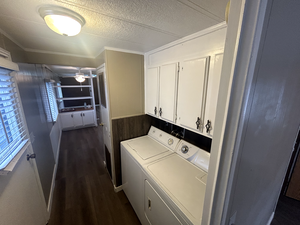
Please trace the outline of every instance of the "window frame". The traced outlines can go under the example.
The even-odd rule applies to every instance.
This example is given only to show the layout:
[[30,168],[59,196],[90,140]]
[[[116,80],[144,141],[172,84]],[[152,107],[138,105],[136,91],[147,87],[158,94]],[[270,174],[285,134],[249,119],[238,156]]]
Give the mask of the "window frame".
[[54,123],[56,122],[58,117],[59,111],[57,103],[57,99],[56,92],[54,89],[54,82],[56,82],[51,80],[49,81],[45,81],[46,92],[47,94],[48,100],[50,111],[52,122]]
[[[0,67],[0,86],[2,90],[0,92],[0,114],[1,132],[4,132],[6,137],[6,142],[8,142],[2,149],[0,145],[0,175],[5,175],[9,172],[12,171],[19,159],[30,144],[29,135],[22,103],[17,83],[15,79],[16,72],[9,69],[4,68]],[[11,104],[9,105],[1,105],[5,103]],[[5,88],[9,89],[10,88],[12,90],[4,90]],[[9,112],[4,110],[9,109]],[[10,86],[6,88],[5,85]],[[9,134],[11,139],[8,138]],[[13,125],[13,127],[9,126]],[[2,99],[7,98],[9,99]]]

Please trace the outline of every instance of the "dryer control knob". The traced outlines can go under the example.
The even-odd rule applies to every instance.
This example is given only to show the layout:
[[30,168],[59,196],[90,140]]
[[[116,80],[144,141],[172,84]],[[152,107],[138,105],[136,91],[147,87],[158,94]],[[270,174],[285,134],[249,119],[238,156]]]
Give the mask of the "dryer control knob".
[[185,154],[189,151],[189,147],[187,145],[183,145],[181,149],[181,152]]
[[168,144],[171,145],[175,142],[174,141],[171,137],[169,140],[168,138]]

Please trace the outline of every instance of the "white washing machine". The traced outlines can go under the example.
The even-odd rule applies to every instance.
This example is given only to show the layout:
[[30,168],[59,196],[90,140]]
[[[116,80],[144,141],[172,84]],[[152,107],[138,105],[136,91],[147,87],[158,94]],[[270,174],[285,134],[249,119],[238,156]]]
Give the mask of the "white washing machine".
[[145,191],[144,196],[144,213],[149,224],[155,225],[158,224],[201,224],[206,185],[207,175],[210,155],[211,154],[205,151],[182,140],[181,140],[176,149],[176,154],[172,154],[166,157],[157,160],[151,163],[143,165],[144,171],[145,171],[143,180],[144,180]]
[[151,127],[148,133],[148,135],[136,138],[121,142],[121,155],[122,177],[122,187],[126,195],[140,220],[142,224],[149,224],[145,216],[144,211],[144,174],[142,166],[158,160],[165,157],[175,153],[174,152],[179,142],[179,139],[154,127]]

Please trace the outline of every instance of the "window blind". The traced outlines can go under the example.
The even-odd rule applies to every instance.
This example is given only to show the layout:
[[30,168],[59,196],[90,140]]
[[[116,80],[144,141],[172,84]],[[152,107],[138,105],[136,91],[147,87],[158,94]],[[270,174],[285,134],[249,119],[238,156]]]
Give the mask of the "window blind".
[[49,102],[52,118],[54,122],[57,120],[58,113],[58,109],[56,101],[56,97],[54,93],[54,90],[53,83],[49,82],[46,82],[47,93],[48,95]]
[[0,170],[4,169],[9,163],[17,154],[28,141],[27,133],[24,124],[21,111],[20,112],[21,106],[20,101],[17,89],[13,77],[9,75],[11,71],[6,69],[0,68]]

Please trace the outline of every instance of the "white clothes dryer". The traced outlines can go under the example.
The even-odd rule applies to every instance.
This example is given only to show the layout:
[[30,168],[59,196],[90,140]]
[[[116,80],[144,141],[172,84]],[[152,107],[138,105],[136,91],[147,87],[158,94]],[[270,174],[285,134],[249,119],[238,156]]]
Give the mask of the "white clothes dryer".
[[140,137],[121,142],[121,157],[122,179],[122,188],[124,191],[132,206],[140,220],[142,224],[149,224],[144,215],[144,188],[143,173],[142,166],[160,159],[172,154],[176,154],[174,152],[179,142],[179,139],[152,126],[149,131],[147,135]]

